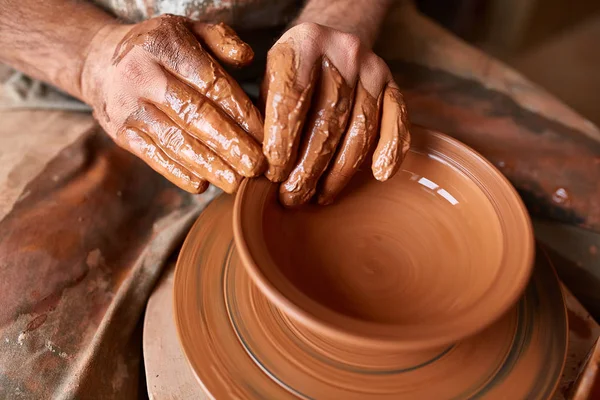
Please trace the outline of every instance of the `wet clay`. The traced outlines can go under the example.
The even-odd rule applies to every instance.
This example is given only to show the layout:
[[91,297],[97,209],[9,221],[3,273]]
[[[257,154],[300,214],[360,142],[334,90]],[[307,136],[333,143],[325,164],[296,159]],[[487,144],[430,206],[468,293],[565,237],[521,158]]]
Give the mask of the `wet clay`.
[[198,23],[194,25],[195,30],[203,40],[203,42],[213,53],[217,58],[226,63],[238,67],[247,65],[254,59],[254,53],[250,46],[241,40],[231,28],[223,23],[216,24]]
[[[194,91],[172,76],[167,76],[167,87],[163,102],[155,105],[148,103],[144,104],[132,115],[127,119],[124,130],[133,127],[145,133],[143,137],[147,138],[147,146],[157,146],[176,164],[189,171],[186,175],[193,175],[209,181],[230,194],[236,191],[242,176],[251,177],[263,172],[265,164],[260,145],[222,111],[206,98]],[[125,148],[132,149],[126,142],[127,136],[117,135],[117,139]],[[162,167],[149,164],[157,171]]]
[[397,171],[401,164],[410,147],[409,121],[405,103],[402,95],[399,89],[388,86],[384,93],[383,108],[383,112],[381,124],[381,138],[374,152],[373,159],[372,169],[374,177],[380,181],[384,181],[388,179]]
[[302,143],[296,165],[280,188],[280,201],[287,206],[294,206],[308,202],[315,193],[318,180],[335,154],[335,150],[345,130],[350,111],[352,88],[348,86],[337,69],[326,57],[322,62],[321,73],[316,91],[316,101],[312,108],[310,116],[306,124],[306,131]]
[[[310,205],[292,213],[276,205],[266,207],[263,219],[264,237],[272,258],[286,278],[311,299],[337,312],[353,318],[385,324],[443,323],[455,319],[469,309],[496,283],[495,278],[502,266],[502,235],[500,222],[486,196],[465,177],[455,177],[455,171],[427,157],[415,154],[407,160],[407,164],[395,179],[383,185],[371,181],[368,172],[359,172],[350,183],[345,194],[333,205],[326,208]],[[439,194],[440,189],[447,191],[446,197]],[[402,305],[386,308],[386,304]],[[477,225],[475,221],[486,221]]]
[[178,80],[173,78],[168,78],[164,104],[157,104],[160,109],[185,130],[218,154],[242,175],[248,177],[256,176],[261,173],[264,165],[264,159],[260,145],[243,131],[240,127],[228,118],[224,112],[204,97],[193,91],[188,90],[186,86]]
[[310,106],[310,102],[317,74],[317,69],[313,68],[310,81],[303,87],[297,81],[297,72],[300,61],[293,48],[292,43],[285,42],[275,45],[269,52],[263,90],[266,94],[263,151],[269,164],[266,175],[271,181],[280,182],[287,178],[295,161],[300,141],[300,137],[306,115]]
[[347,184],[366,158],[378,134],[379,122],[379,111],[381,99],[379,101],[369,94],[359,81],[357,87],[354,106],[346,134],[329,169],[320,183],[318,203],[324,205],[332,203],[334,199]]
[[234,224],[238,247],[252,277],[279,306],[287,307],[333,341],[342,336],[361,342],[384,341],[388,346],[407,349],[428,348],[445,345],[479,331],[493,322],[517,300],[529,279],[533,256],[533,235],[526,211],[516,192],[494,167],[462,145],[443,135],[417,129],[413,136],[414,144],[397,175],[382,184],[372,179],[369,171],[360,171],[350,183],[347,193],[331,206],[310,205],[294,210],[288,210],[277,202],[277,188],[264,179],[243,182],[237,199]]
[[[96,115],[105,129],[119,144],[147,162],[152,168],[180,187],[192,193],[202,192],[210,182],[231,194],[236,191],[243,177],[253,177],[262,173],[266,165],[260,142],[262,138],[262,120],[257,110],[239,86],[220,66],[205,49],[210,50],[220,61],[239,66],[252,60],[253,53],[249,46],[241,41],[232,30],[224,25],[193,23],[185,18],[166,15],[130,27],[120,28],[107,36],[113,43],[122,38],[111,58],[108,77],[98,83],[99,89],[90,92]],[[93,72],[86,81],[96,81]]]
[[[128,125],[136,128],[151,135],[148,140],[156,141],[170,159],[177,160],[193,175],[201,179],[204,177],[207,181],[229,193],[235,192],[241,182],[242,176],[208,147],[187,132],[191,130],[185,131],[173,124],[171,119],[169,118],[154,105],[146,104],[128,119]],[[123,140],[124,144],[127,147],[127,140]]]
[[191,173],[172,160],[161,148],[157,146],[154,142],[147,134],[136,128],[130,127],[121,130],[117,137],[117,143],[141,159],[153,169],[165,177],[174,184],[191,193],[203,193],[208,187],[208,182]]
[[[202,47],[190,30],[190,20],[182,17],[167,14],[138,24],[130,31],[116,49],[113,58],[113,64],[117,64],[135,47],[141,47],[165,68],[184,82],[188,84],[215,103],[247,132],[261,143],[263,135],[263,126],[260,114],[240,87]],[[225,50],[235,42],[230,37],[231,31],[225,34],[223,40],[210,29],[202,28],[197,34],[209,48],[219,49],[222,45]],[[234,60],[251,60],[253,55],[247,54],[247,45],[240,49],[240,53],[228,51],[223,52],[217,51],[215,56],[233,54]],[[201,33],[207,33],[206,37],[202,37]],[[216,43],[211,41],[217,39]]]
[[217,398],[265,398],[288,399],[300,398],[381,399],[417,399],[483,397],[487,399],[528,398],[550,399],[560,378],[566,352],[566,317],[560,287],[546,257],[540,251],[533,280],[523,299],[491,326],[475,336],[435,351],[431,349],[420,353],[370,351],[359,345],[345,346],[298,323],[287,309],[277,307],[249,277],[233,242],[232,226],[222,221],[232,219],[232,198],[222,197],[213,202],[196,222],[181,251],[174,279],[174,315],[179,338],[186,358],[208,395]]
[[[359,81],[355,90],[345,81],[336,67],[324,56],[319,64],[318,76],[313,72],[307,84],[298,82],[300,60],[292,40],[275,45],[269,54],[266,77],[262,88],[265,101],[265,134],[263,150],[269,164],[266,177],[273,182],[283,182],[280,188],[280,201],[287,206],[297,206],[309,202],[317,191],[321,191],[317,200],[321,204],[330,204],[358,169],[369,153],[376,138],[380,138],[373,157],[372,168],[374,177],[382,182],[389,179],[398,169],[410,146],[409,124],[404,100],[398,89],[391,82],[377,100],[367,92]],[[317,82],[313,92],[313,83],[317,77]]]

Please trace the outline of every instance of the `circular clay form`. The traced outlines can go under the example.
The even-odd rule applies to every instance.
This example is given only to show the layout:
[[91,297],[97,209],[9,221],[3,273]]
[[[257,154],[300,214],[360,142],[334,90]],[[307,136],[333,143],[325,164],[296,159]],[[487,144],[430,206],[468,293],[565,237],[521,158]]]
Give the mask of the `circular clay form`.
[[430,350],[436,352],[489,326],[509,310],[521,295],[531,275],[534,255],[533,233],[527,211],[510,183],[485,159],[463,144],[445,135],[420,128],[413,128],[411,148],[397,174],[385,183],[375,181],[369,171],[359,172],[334,204],[327,206],[310,205],[292,210],[284,208],[278,201],[278,186],[265,179],[245,180],[235,200],[233,224],[236,247],[247,272],[260,290],[285,316],[289,323],[307,328],[320,339],[366,352]]
[[234,242],[231,223],[233,204],[232,198],[223,196],[214,201],[201,215],[191,230],[181,250],[174,278],[174,314],[178,335],[185,355],[200,384],[210,397],[250,399],[258,398],[281,399],[305,398],[334,399],[437,399],[441,398],[532,399],[550,399],[559,381],[566,356],[567,336],[566,310],[558,281],[544,252],[538,249],[534,274],[521,299],[492,325],[475,335],[440,348],[416,352],[382,353],[361,352],[359,347],[341,346],[336,342],[307,329],[273,303],[253,282],[242,263]]

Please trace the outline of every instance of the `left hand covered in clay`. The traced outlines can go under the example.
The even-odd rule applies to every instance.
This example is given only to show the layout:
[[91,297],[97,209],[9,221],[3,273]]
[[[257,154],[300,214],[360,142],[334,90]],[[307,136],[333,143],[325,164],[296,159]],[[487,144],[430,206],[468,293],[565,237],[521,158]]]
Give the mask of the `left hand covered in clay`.
[[362,164],[376,143],[371,167],[374,177],[380,181],[385,181],[395,174],[410,146],[409,122],[403,97],[386,63],[365,45],[357,36],[313,23],[302,23],[290,29],[277,41],[268,54],[266,74],[263,84],[262,95],[265,106],[265,130],[263,150],[269,165],[266,175],[272,182],[281,182],[280,199],[285,206],[293,206],[306,203],[317,193],[318,204],[330,204]]

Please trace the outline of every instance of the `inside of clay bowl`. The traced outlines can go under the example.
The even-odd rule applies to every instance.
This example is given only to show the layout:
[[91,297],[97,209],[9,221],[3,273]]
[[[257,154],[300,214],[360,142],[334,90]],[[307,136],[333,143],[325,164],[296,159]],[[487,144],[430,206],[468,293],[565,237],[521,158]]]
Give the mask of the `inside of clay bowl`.
[[522,293],[531,274],[533,255],[533,237],[529,219],[523,204],[510,184],[491,164],[469,148],[445,135],[421,129],[414,129],[412,147],[399,172],[389,181],[382,183],[373,179],[368,170],[357,174],[347,189],[332,206],[311,205],[298,209],[285,209],[278,201],[278,186],[263,179],[248,180],[240,187],[234,210],[234,227],[236,247],[248,272],[261,291],[288,316],[308,327],[336,338],[385,343],[408,349],[415,349],[448,344],[473,334],[490,325],[513,305]]

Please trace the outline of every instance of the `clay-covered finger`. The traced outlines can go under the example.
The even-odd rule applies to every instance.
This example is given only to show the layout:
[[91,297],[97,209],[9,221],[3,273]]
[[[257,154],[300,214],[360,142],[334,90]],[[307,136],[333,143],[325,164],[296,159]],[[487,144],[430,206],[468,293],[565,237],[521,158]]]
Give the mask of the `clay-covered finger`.
[[303,60],[303,68],[310,68],[308,79],[304,82],[299,71],[300,61],[293,44],[289,42],[283,42],[275,45],[269,52],[265,78],[263,82],[263,98],[265,102],[265,123],[263,145],[263,152],[268,162],[267,178],[275,182],[281,182],[288,176],[296,159],[300,140],[300,136],[309,107],[317,73],[315,65],[316,60]]
[[170,15],[165,15],[156,20],[156,27],[138,36],[134,35],[128,38],[120,47],[140,46],[156,59],[165,69],[182,80],[215,103],[240,126],[257,140],[262,143],[263,131],[262,117],[259,112],[248,97],[234,79],[230,77],[214,58],[204,50],[194,35],[189,29],[190,21],[186,18]]
[[238,37],[234,30],[224,23],[213,24],[209,23],[197,22],[192,25],[192,31],[199,37],[201,41],[212,53],[218,60],[226,64],[238,67],[244,66],[252,62],[254,55],[252,48]]
[[381,103],[365,90],[360,81],[357,86],[354,103],[347,130],[328,169],[319,184],[318,204],[330,204],[346,185],[359,168],[367,156],[378,134],[379,122],[379,107]]
[[168,75],[164,98],[154,104],[184,130],[199,140],[243,176],[252,177],[259,175],[264,171],[265,162],[260,144],[256,141],[226,114],[211,101],[177,79]]
[[316,101],[308,121],[299,156],[298,161],[287,179],[280,187],[280,199],[285,206],[294,206],[306,203],[311,199],[315,192],[317,183],[333,157],[337,146],[346,127],[350,112],[352,89],[345,81],[335,66],[328,60],[324,58],[318,88]]
[[204,179],[228,193],[234,193],[243,179],[236,171],[201,142],[184,131],[171,120],[168,116],[151,104],[143,104],[127,121],[127,125],[137,128],[142,131],[147,133],[166,155],[179,163],[195,175]]
[[145,162],[154,170],[182,189],[195,194],[204,192],[208,187],[209,183],[205,180],[198,177],[184,167],[167,156],[163,150],[158,147],[148,135],[137,128],[129,127],[124,127],[117,133],[116,140],[119,145],[132,153]]
[[375,178],[380,181],[384,181],[388,179],[396,173],[410,147],[410,124],[408,118],[406,106],[400,90],[396,87],[388,85],[384,91],[383,104],[383,109],[381,121],[380,136],[377,146],[373,154],[372,170]]

